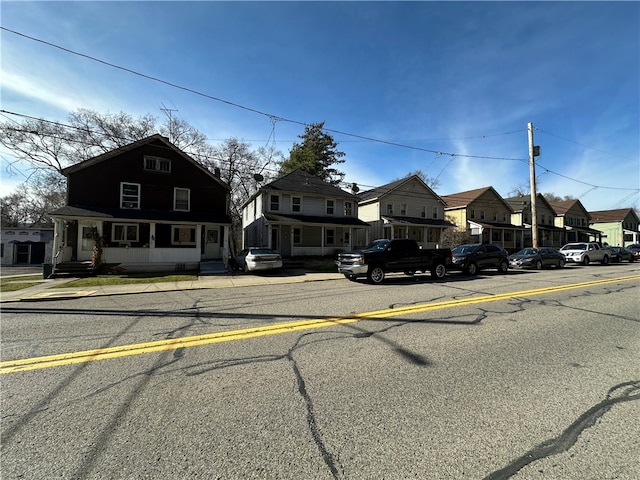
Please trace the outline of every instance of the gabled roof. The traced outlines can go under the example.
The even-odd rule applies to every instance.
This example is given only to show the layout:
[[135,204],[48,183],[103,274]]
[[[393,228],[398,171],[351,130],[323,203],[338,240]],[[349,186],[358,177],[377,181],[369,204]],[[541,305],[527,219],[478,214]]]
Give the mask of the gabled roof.
[[557,216],[563,216],[571,209],[575,206],[579,207],[584,213],[588,218],[591,218],[589,214],[582,204],[578,199],[568,199],[570,200],[559,201],[555,202],[551,201],[549,203],[556,213]]
[[285,192],[320,195],[330,197],[347,197],[355,200],[356,196],[337,187],[327,182],[300,169],[297,169],[261,187],[260,190],[269,190]]
[[[514,197],[506,198],[505,200],[512,208],[515,212],[519,212],[523,211],[526,207],[530,205],[531,201],[531,195],[521,195]],[[545,198],[542,194],[538,193],[536,196],[538,202],[543,202],[555,215],[555,211],[553,208]]]
[[113,150],[70,166],[62,170],[62,174],[66,176],[70,174],[116,157],[122,154],[152,143],[160,143],[177,153],[188,162],[200,169],[204,174],[215,180],[226,189],[230,191],[230,186],[223,181],[191,157],[174,145],[165,137],[159,134],[155,134],[150,136]]
[[640,223],[638,216],[635,211],[631,208],[625,208],[623,209],[606,210],[594,211],[588,212],[591,217],[592,223],[620,222],[624,221],[630,213],[636,220],[636,222]]
[[360,202],[362,203],[377,200],[394,191],[397,190],[408,182],[415,180],[419,181],[425,189],[437,199],[441,203],[445,204],[445,201],[438,195],[417,175],[412,175],[369,190],[362,192],[357,195]]
[[461,208],[469,206],[472,203],[477,200],[484,194],[491,191],[510,211],[512,208],[498,193],[493,187],[489,186],[457,193],[443,196],[447,208]]

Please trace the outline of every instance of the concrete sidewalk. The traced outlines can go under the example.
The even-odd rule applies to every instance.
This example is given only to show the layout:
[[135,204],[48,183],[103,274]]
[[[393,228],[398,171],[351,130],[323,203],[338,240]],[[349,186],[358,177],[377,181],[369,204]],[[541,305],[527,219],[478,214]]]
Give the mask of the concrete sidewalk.
[[266,274],[224,273],[212,275],[199,276],[197,280],[178,282],[162,282],[108,286],[73,288],[58,288],[76,278],[43,280],[34,286],[11,292],[1,292],[0,297],[0,303],[27,301],[39,301],[80,298],[90,296],[101,296],[188,290],[245,287],[307,282],[342,279],[343,275],[337,273],[310,273],[303,270],[289,270]]

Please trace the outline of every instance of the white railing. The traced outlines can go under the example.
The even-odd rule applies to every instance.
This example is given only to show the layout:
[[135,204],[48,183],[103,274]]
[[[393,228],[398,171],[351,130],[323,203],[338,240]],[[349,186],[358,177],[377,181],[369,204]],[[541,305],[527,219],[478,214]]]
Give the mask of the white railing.
[[173,262],[177,263],[192,262],[199,262],[201,257],[199,249],[195,248],[184,249],[178,248],[140,248],[136,247],[124,248],[104,247],[102,256],[103,262],[108,263],[127,264],[132,263],[136,264],[145,263],[162,263]]

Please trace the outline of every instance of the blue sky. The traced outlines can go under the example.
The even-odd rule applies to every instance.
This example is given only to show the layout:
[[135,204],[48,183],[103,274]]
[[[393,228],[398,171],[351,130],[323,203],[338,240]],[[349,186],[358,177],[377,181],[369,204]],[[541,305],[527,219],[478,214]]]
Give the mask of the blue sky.
[[[357,182],[362,190],[396,180],[417,169],[440,181],[435,192],[444,195],[491,185],[505,198],[516,187],[529,185],[527,122],[533,122],[535,143],[542,151],[537,159],[538,191],[578,197],[588,210],[640,207],[640,2],[49,2],[1,2],[1,109],[65,123],[68,113],[82,107],[104,113],[122,111],[135,116],[151,113],[161,119],[165,106],[218,143],[229,137],[241,138],[257,147],[271,143],[286,155],[307,124],[323,121],[345,155],[345,182]],[[197,94],[80,57],[5,30],[9,29],[203,94]],[[9,178],[4,168],[9,157],[2,152],[2,196],[19,177]],[[276,122],[274,133],[270,115],[283,119]]]

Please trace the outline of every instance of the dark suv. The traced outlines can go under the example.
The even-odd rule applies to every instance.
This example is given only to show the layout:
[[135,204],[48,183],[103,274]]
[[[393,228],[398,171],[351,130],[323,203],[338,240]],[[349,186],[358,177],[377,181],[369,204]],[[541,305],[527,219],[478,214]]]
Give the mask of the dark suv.
[[502,247],[498,245],[488,244],[465,244],[457,247],[452,250],[452,262],[448,269],[453,270],[460,270],[470,275],[474,275],[480,270],[488,268],[495,268],[502,273],[506,273],[509,267],[508,252]]

